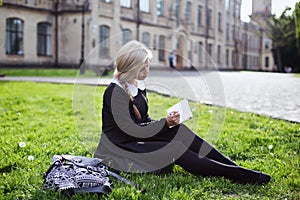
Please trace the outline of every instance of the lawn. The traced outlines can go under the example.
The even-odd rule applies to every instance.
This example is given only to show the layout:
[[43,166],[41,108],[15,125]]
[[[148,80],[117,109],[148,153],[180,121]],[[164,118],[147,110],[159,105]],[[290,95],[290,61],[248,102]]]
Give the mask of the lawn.
[[[0,166],[0,199],[64,199],[58,192],[43,191],[43,174],[48,168],[51,162],[51,157],[55,154],[67,154],[91,156],[100,137],[101,117],[101,103],[104,87],[63,85],[64,84],[46,84],[26,82],[0,82],[0,133],[1,137],[0,150],[1,161]],[[103,199],[236,199],[300,199],[299,148],[300,124],[265,117],[250,113],[242,113],[226,108],[226,116],[223,127],[217,141],[213,143],[219,150],[242,166],[268,173],[273,177],[269,184],[261,186],[253,185],[241,185],[222,178],[212,178],[195,176],[188,173],[176,165],[171,174],[163,175],[157,175],[121,174],[129,179],[138,183],[148,191],[144,194],[139,192],[133,187],[113,179],[114,188],[111,194]],[[191,103],[193,110],[194,118],[186,124],[201,136],[207,139],[210,128],[214,123],[212,119],[213,113],[217,112],[220,108],[199,104]],[[167,108],[179,100],[154,93],[149,93],[150,115],[156,119],[164,116]],[[96,196],[80,195],[73,199],[97,199]],[[20,142],[24,142],[26,147],[20,147]],[[90,116],[89,112],[95,113]],[[72,94],[77,91],[77,95]]]
[[[35,68],[29,69],[16,69],[4,68],[0,68],[0,74],[2,74],[6,76],[29,76],[48,77],[76,77],[78,74],[79,70],[77,69],[33,69]],[[96,77],[96,73],[94,71],[90,70],[86,70],[84,75],[79,75],[82,77]]]

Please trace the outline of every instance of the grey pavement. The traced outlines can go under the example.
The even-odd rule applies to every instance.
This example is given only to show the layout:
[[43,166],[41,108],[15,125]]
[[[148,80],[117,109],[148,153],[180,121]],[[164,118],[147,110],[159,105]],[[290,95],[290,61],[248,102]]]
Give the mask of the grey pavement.
[[[173,96],[180,98],[185,98],[207,104],[222,106],[244,112],[251,112],[276,118],[300,123],[300,79],[291,74],[286,74],[259,72],[204,72],[186,71],[164,70],[153,70],[145,81],[147,89],[163,94]],[[100,85],[106,85],[110,83],[111,78],[99,77],[101,78],[58,78],[36,77],[1,77],[0,81],[23,81],[46,82],[54,83],[77,84]]]

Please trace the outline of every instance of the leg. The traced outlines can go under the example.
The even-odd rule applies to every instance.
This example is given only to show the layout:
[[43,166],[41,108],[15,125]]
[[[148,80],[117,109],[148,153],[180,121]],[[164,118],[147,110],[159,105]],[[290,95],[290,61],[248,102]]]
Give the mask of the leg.
[[196,153],[198,153],[199,157],[206,157],[208,158],[224,164],[236,166],[236,163],[231,160],[224,155],[215,148],[200,137],[196,135],[195,134],[195,138],[189,148],[191,150]]
[[222,176],[224,177],[240,183],[261,184],[269,182],[270,178],[269,175],[258,172],[237,166],[227,165],[216,161],[206,157],[199,158],[198,154],[188,149],[180,158],[175,161],[175,164],[179,165],[184,169],[191,173],[206,176]]
[[208,158],[224,164],[236,166],[236,163],[235,163],[231,160],[225,156],[215,148],[207,142],[197,135],[194,132],[184,125],[181,125],[181,126],[180,130],[185,132],[189,137],[194,137],[194,139],[192,143],[189,147],[190,150],[197,154],[198,154],[199,157],[206,157]]
[[173,63],[173,62],[170,58],[169,63],[170,67],[173,68],[174,68]]

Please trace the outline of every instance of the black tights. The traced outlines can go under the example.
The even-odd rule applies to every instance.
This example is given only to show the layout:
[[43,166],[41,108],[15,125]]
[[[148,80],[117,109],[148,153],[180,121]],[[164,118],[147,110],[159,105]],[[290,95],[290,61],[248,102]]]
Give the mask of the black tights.
[[196,174],[204,176],[222,176],[229,179],[242,183],[252,183],[256,182],[259,177],[261,173],[241,167],[226,157],[203,139],[193,133],[191,130],[184,126],[185,127],[181,127],[180,131],[183,131],[188,134],[192,134],[195,138],[189,147],[182,156],[181,156],[174,162],[187,171],[193,174]]

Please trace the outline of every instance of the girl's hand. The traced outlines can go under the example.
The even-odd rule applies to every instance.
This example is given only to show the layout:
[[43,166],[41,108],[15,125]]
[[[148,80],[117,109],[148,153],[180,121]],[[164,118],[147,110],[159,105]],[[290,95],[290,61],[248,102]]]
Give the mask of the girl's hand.
[[180,113],[177,111],[172,111],[166,118],[167,124],[170,128],[170,126],[175,126],[179,124],[180,120]]

